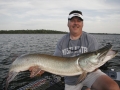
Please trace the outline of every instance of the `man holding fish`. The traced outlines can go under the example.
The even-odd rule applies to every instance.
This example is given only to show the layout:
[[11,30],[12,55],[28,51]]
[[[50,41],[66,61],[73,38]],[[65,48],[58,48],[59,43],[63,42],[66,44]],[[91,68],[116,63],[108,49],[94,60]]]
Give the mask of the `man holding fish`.
[[[72,57],[80,55],[82,53],[90,52],[94,51],[98,49],[98,43],[95,38],[91,35],[83,31],[82,32],[83,24],[83,16],[81,11],[76,10],[69,12],[68,21],[68,26],[70,33],[62,37],[62,39],[58,42],[55,53],[53,54],[56,56],[68,57]],[[65,90],[82,90],[80,89],[84,86],[88,86],[86,87],[96,90],[119,90],[119,87],[115,81],[113,80],[108,76],[101,71],[101,70],[98,69],[93,72],[88,74],[86,77],[86,78],[76,85],[76,81],[79,79],[79,75],[75,76],[65,76]],[[43,70],[40,74],[44,73],[44,71]],[[30,68],[30,70],[31,72],[33,68]]]
[[[91,35],[83,31],[82,32],[83,24],[83,16],[81,11],[76,10],[69,12],[68,21],[68,26],[70,33],[66,35],[58,42],[56,50],[54,54],[54,55],[66,57],[71,57],[76,56],[82,53],[94,51],[98,49],[98,43],[95,38]],[[86,87],[96,90],[119,90],[119,88],[115,81],[113,80],[98,69],[91,73],[87,75],[87,77],[80,83],[76,85],[75,84],[75,83],[79,77],[80,76],[75,76],[65,77],[65,90],[82,90],[80,89],[84,86],[88,86]]]
[[[68,26],[70,33],[62,37],[62,38],[58,43],[54,54],[55,56],[68,57],[72,57],[77,56],[83,53],[90,52],[97,50],[99,46],[98,43],[95,38],[91,35],[83,31],[82,32],[83,24],[83,16],[81,11],[76,10],[69,12],[68,21]],[[90,73],[86,76],[86,78],[76,85],[76,81],[79,79],[79,75],[75,76],[65,76],[65,90],[82,90],[80,89],[84,86],[88,86],[86,87],[96,90],[119,90],[119,85],[118,87],[117,83],[104,73],[100,70],[98,69]],[[44,73],[44,71],[43,70],[40,74]],[[32,71],[33,67],[29,69]],[[86,89],[89,90],[91,89]]]
[[[30,77],[33,77],[38,74],[43,74],[45,70],[46,71],[51,73],[60,75],[64,76],[65,80],[65,90],[81,90],[83,86],[87,86],[89,88],[86,90],[120,90],[118,85],[117,84],[117,83],[104,73],[100,70],[96,68],[98,68],[104,64],[106,62],[115,56],[117,53],[116,51],[110,50],[112,46],[113,45],[108,45],[100,49],[99,50],[99,46],[95,38],[91,35],[83,31],[82,32],[83,24],[83,16],[81,11],[76,10],[69,12],[68,21],[68,26],[70,33],[69,33],[62,37],[60,41],[58,43],[55,51],[54,56],[42,54],[34,54],[24,55],[19,57],[13,62],[9,71],[8,77],[7,79],[6,88],[7,88],[9,84],[14,78],[18,73],[18,72],[27,70],[31,71],[31,73]],[[91,52],[89,53],[86,52]]]

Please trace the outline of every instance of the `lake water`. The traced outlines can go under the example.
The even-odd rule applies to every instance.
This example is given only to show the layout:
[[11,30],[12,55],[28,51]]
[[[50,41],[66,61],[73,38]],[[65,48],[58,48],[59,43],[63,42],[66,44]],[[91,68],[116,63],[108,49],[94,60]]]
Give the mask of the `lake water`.
[[[12,63],[15,58],[23,54],[30,53],[38,53],[51,54],[51,56],[54,52],[57,42],[64,34],[1,34],[0,37],[0,73],[1,71],[0,78],[0,90],[2,90],[5,84],[5,80],[9,69],[10,64]],[[106,43],[111,43],[113,45],[113,49],[119,51],[118,55],[113,59],[110,61],[111,63],[109,67],[109,68],[113,68],[117,71],[120,71],[120,53],[120,35],[94,35],[98,41],[101,45],[102,46],[106,45]],[[24,83],[29,82],[30,78],[29,79],[29,74],[28,72],[24,74],[23,73],[25,72],[21,73],[14,79],[12,84],[12,81],[10,85],[9,84],[10,89],[8,90],[12,90],[16,87],[21,86],[19,85],[24,85]],[[25,78],[27,79],[22,79]]]

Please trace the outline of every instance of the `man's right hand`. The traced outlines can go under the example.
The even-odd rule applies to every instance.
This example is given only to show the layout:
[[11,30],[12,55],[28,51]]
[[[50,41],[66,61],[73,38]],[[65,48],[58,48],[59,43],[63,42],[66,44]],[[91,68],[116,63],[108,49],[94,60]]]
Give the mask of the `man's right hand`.
[[33,66],[29,68],[30,74],[31,72],[30,77],[33,77],[37,75],[39,76],[40,75],[41,76],[45,71],[42,70],[38,67],[40,66]]

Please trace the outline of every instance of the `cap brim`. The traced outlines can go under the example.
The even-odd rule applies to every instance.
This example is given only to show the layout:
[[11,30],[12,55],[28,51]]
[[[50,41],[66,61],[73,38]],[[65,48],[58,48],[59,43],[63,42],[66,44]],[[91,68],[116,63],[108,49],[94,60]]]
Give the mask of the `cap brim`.
[[72,17],[67,19],[69,20],[73,19],[71,18],[77,17],[81,20],[83,21],[84,20],[80,17],[76,16]]
[[81,19],[82,20],[83,20],[83,16],[82,15],[77,13],[72,13],[74,14],[70,14],[68,17],[68,20],[70,20],[74,17],[77,17]]

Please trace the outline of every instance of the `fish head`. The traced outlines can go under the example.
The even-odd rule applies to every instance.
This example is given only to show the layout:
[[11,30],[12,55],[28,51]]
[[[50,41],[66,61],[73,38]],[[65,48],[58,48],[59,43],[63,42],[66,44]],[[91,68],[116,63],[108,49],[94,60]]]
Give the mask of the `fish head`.
[[95,51],[86,53],[82,55],[83,56],[79,58],[82,60],[79,60],[79,64],[81,68],[82,66],[82,69],[88,72],[91,72],[98,68],[104,64],[109,60],[113,58],[115,55],[116,57],[117,51],[115,51],[111,50],[112,46],[110,43],[109,45],[107,45],[100,49]]
[[97,64],[101,66],[101,63],[103,65],[104,64],[111,59],[117,55],[118,51],[112,50],[112,46],[113,45],[109,44],[104,47],[96,51],[95,53],[97,53],[97,56],[95,60],[97,60],[98,63]]

